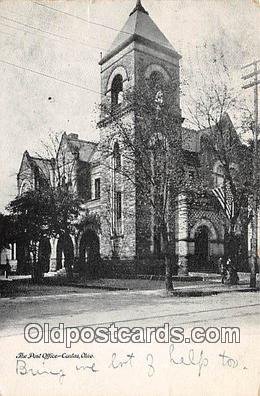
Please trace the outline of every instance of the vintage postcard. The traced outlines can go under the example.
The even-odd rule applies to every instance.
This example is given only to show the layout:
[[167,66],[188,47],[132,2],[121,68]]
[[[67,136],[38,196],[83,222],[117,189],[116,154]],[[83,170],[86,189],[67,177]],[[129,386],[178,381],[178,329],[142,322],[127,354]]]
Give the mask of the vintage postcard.
[[0,140],[1,144],[0,169],[0,396],[82,395],[95,396],[260,396],[259,268],[260,234],[260,173],[259,110],[260,60],[260,0],[0,0]]

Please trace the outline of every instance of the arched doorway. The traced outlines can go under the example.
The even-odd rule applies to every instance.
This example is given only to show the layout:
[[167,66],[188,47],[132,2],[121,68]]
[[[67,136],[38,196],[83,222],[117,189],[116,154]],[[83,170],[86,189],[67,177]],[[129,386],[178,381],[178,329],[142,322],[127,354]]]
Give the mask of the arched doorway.
[[195,236],[195,268],[200,270],[204,269],[208,269],[209,265],[209,231],[207,226],[204,225],[199,227],[196,231]]
[[99,239],[95,231],[91,230],[86,230],[82,235],[80,241],[79,250],[80,270],[86,274],[90,277],[98,277],[99,273],[100,253],[100,248]]
[[48,272],[49,272],[50,266],[51,245],[48,238],[43,238],[39,243],[39,264],[41,267],[43,273]]
[[74,249],[72,240],[70,236],[68,235],[61,235],[58,240],[56,254],[56,270],[59,270],[67,267],[72,268],[74,259]]

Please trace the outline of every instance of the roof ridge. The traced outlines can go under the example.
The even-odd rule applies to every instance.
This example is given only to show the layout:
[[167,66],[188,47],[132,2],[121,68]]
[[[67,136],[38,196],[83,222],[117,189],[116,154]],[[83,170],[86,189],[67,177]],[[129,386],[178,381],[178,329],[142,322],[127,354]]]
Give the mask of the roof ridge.
[[30,158],[34,160],[37,160],[50,161],[50,162],[53,161],[49,158],[44,158],[33,156],[30,155]]
[[85,140],[76,138],[68,138],[68,140],[72,140],[76,142],[81,142],[93,144],[97,145],[98,144],[97,142]]
[[138,1],[136,6],[129,16],[122,28],[116,36],[113,41],[109,49],[107,54],[100,60],[99,64],[102,65],[103,64],[117,53],[134,41],[144,42],[143,43],[148,46],[154,46],[161,51],[169,53],[180,60],[181,57],[166,36],[149,15],[147,11],[143,7],[140,1]]

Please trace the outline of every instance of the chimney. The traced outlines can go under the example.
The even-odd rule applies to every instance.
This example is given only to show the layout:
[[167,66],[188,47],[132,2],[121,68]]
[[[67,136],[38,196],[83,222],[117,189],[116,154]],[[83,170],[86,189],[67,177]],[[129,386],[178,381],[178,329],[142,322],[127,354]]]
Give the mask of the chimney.
[[68,134],[68,138],[71,139],[77,140],[78,138],[78,134],[73,133],[69,133],[71,134]]

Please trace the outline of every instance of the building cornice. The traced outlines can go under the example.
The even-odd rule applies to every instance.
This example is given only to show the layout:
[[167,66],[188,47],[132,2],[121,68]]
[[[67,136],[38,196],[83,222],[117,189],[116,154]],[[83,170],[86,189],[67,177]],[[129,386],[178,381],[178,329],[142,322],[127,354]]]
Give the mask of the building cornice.
[[99,65],[102,65],[133,42],[136,41],[146,45],[147,46],[154,49],[162,52],[163,53],[167,54],[176,58],[179,60],[183,57],[174,50],[161,45],[143,37],[136,34],[133,34],[120,45],[116,48],[107,54],[100,60]]

